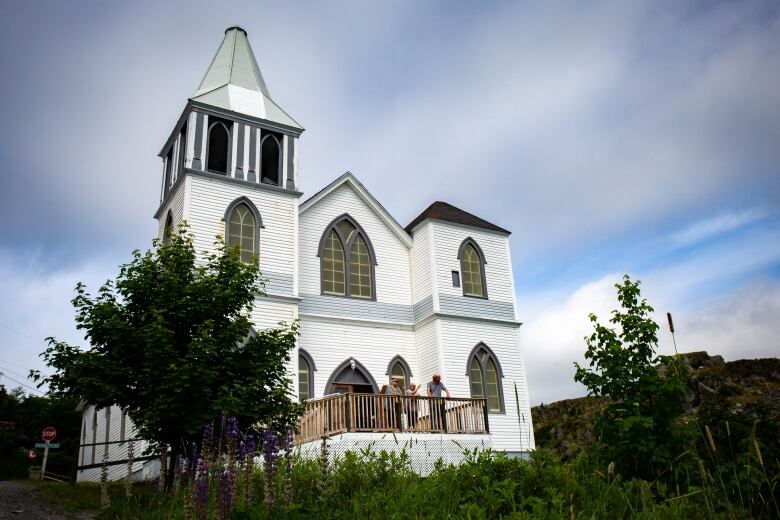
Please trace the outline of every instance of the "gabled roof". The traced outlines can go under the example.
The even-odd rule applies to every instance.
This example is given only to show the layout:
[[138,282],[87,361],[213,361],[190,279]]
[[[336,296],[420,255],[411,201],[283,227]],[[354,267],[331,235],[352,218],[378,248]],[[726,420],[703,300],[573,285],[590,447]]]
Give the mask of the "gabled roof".
[[413,229],[424,220],[431,219],[446,221],[468,226],[491,230],[503,233],[510,234],[511,232],[445,202],[436,201],[427,208],[409,224],[405,228],[406,232],[411,234]]
[[278,105],[273,101],[263,78],[248,40],[246,30],[236,26],[227,29],[223,40],[196,92],[189,99],[212,106],[256,117],[302,130],[304,129]]
[[412,240],[410,236],[383,206],[373,196],[351,172],[347,171],[339,177],[299,205],[299,213],[302,214],[338,188],[343,185],[349,186],[379,217],[404,244],[411,249],[412,245]]

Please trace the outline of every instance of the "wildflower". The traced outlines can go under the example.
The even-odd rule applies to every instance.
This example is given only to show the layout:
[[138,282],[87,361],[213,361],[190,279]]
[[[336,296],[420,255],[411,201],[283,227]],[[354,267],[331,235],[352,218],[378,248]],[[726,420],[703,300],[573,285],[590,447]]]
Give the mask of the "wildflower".
[[278,458],[277,444],[278,438],[276,432],[270,428],[263,431],[263,450],[264,462],[265,484],[265,495],[264,500],[266,505],[273,507],[275,500],[275,484],[276,470]]
[[168,452],[168,444],[164,442],[160,444],[160,460],[159,458],[160,465],[158,491],[162,491],[165,485],[166,480],[167,476],[167,468],[168,462],[167,458]]
[[292,501],[292,494],[293,490],[292,483],[292,452],[294,439],[292,429],[287,428],[282,431],[282,440],[281,445],[283,452],[285,469],[284,476],[284,502],[289,505]]
[[196,518],[199,520],[205,519],[207,515],[209,494],[209,461],[202,459],[198,459],[194,485],[193,498],[195,508]]
[[244,492],[244,500],[247,505],[252,502],[252,488],[251,481],[255,452],[255,439],[253,435],[249,434],[244,434],[240,444],[240,460],[243,466]]
[[132,494],[132,470],[134,462],[134,440],[132,439],[128,441],[127,452],[127,474],[125,480],[124,478],[125,495],[128,499]]
[[327,437],[323,435],[321,445],[319,463],[319,469],[317,487],[320,497],[324,499],[328,496],[330,475],[329,456],[327,441]]
[[225,520],[228,518],[233,507],[235,496],[234,492],[235,474],[235,468],[229,465],[225,465],[221,469],[219,477],[218,486],[217,502],[218,510],[218,519]]
[[614,480],[615,476],[615,471],[616,467],[614,462],[610,462],[607,468],[607,474],[610,480]]
[[102,460],[101,469],[101,508],[104,509],[110,505],[110,501],[108,493],[108,453],[104,452]]

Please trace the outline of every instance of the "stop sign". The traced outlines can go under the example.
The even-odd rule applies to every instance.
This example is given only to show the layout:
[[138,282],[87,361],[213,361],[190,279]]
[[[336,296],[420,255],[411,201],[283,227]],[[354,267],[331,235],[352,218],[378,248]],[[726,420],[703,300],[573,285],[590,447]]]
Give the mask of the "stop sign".
[[42,431],[41,436],[42,440],[48,442],[52,441],[56,439],[57,433],[55,428],[48,426],[50,427],[45,427]]

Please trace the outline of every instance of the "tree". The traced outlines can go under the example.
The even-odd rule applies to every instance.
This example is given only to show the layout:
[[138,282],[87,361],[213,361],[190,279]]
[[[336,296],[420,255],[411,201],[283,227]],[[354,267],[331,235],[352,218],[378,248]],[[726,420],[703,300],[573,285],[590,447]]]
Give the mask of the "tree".
[[[591,368],[585,368],[576,363],[575,381],[583,383],[588,389],[589,394],[608,398],[609,404],[599,418],[596,426],[609,457],[616,462],[623,473],[633,475],[650,475],[655,464],[661,462],[668,450],[660,448],[672,447],[672,421],[681,413],[681,399],[685,392],[685,366],[676,359],[656,355],[658,326],[651,317],[653,309],[640,294],[640,281],[633,281],[625,274],[622,284],[615,285],[622,310],[613,310],[610,321],[616,328],[600,324],[596,315],[592,313],[588,317],[594,325],[594,332],[585,338],[587,349],[585,355]],[[671,369],[660,372],[656,367],[659,363],[671,365]]]
[[241,263],[238,251],[226,249],[220,240],[217,244],[217,251],[197,260],[192,239],[183,225],[165,244],[155,241],[153,250],[144,252],[134,251],[130,262],[122,266],[116,281],[107,281],[93,298],[79,282],[74,300],[77,328],[84,330],[91,345],[86,351],[49,337],[49,346],[42,354],[48,366],[56,370],[50,377],[32,374],[56,394],[85,400],[99,408],[116,405],[124,409],[138,428],[140,436],[160,446],[164,442],[171,447],[170,461],[198,439],[203,427],[223,415],[238,417],[242,424],[290,425],[296,418],[300,409],[292,400],[286,369],[297,335],[296,324],[254,332],[249,316],[257,297],[262,295],[264,282],[256,264]]

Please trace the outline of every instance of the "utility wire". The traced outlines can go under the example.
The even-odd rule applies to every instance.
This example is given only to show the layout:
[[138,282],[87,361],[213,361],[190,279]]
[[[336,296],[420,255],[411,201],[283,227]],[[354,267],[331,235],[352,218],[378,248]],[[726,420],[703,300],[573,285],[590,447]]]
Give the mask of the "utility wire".
[[27,388],[32,391],[37,393],[41,395],[45,394],[38,389],[26,384],[19,381],[13,378],[2,372],[0,372],[0,375],[18,384]]
[[2,323],[0,323],[0,327],[2,327],[8,330],[28,339],[38,344],[44,344],[42,340],[41,339],[37,339],[25,333],[8,326]]

